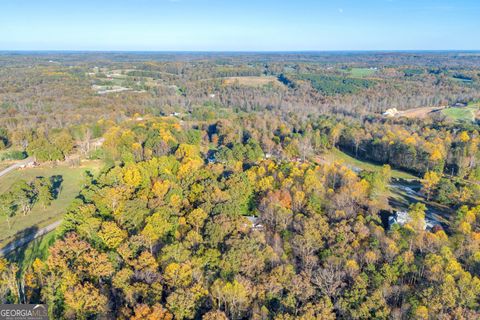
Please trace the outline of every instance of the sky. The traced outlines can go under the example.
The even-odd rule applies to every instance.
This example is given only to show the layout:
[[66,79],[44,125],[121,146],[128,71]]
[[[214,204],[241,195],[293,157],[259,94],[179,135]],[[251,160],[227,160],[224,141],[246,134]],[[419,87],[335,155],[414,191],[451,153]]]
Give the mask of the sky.
[[0,0],[0,50],[84,50],[107,51],[308,51],[357,50],[480,50],[480,0],[246,0],[38,0]]

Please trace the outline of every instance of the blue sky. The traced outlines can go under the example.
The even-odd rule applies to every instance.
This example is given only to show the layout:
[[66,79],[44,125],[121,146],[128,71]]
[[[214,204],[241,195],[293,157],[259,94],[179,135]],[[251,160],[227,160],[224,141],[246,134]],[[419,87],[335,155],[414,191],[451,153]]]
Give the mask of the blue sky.
[[290,51],[313,50],[476,50],[480,49],[480,0],[474,0],[317,0],[114,0],[0,0],[0,50],[83,50],[234,51]]

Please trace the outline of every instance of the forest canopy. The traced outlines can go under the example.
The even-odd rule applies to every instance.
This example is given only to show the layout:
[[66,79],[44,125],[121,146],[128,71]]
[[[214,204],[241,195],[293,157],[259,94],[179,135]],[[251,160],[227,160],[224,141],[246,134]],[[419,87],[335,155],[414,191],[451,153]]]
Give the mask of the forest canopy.
[[[0,259],[0,302],[5,303],[45,303],[51,319],[303,319],[477,319],[480,315],[480,166],[478,117],[480,108],[480,60],[478,55],[424,53],[274,54],[230,54],[78,53],[0,54],[0,171],[13,165],[19,177],[36,169],[78,168],[93,160],[101,169],[75,176],[78,187],[56,222],[58,227],[42,245],[31,244],[29,258],[21,248]],[[34,176],[30,179],[20,179],[0,193],[0,217],[9,223],[30,215],[32,208],[50,209],[61,189],[58,175]]]

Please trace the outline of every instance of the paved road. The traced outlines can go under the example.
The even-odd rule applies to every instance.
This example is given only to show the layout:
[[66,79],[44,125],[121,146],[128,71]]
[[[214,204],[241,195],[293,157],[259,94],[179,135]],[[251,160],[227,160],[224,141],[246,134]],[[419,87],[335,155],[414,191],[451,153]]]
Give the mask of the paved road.
[[36,232],[26,236],[11,243],[10,243],[5,247],[1,249],[0,250],[0,256],[3,256],[16,249],[23,246],[28,243],[39,237],[40,237],[52,231],[58,227],[60,225],[62,221],[60,220],[58,221],[53,223],[47,226],[36,231]]
[[34,162],[34,158],[30,157],[13,164],[0,172],[0,177],[10,172],[11,171],[16,169]]
[[[16,249],[25,245],[39,237],[40,237],[54,230],[61,224],[61,220],[60,220],[38,230],[34,233],[27,235],[20,239],[14,241],[14,242],[10,243],[6,246],[0,250],[0,256],[3,256]],[[0,172],[0,177],[14,170],[30,164],[34,162],[34,158],[30,157],[16,163],[1,171]]]

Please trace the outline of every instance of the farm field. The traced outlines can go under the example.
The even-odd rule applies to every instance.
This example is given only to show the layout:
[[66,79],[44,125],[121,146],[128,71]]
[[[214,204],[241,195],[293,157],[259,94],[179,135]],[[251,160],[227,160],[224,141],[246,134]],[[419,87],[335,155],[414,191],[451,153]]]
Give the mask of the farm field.
[[253,76],[251,77],[229,77],[224,79],[223,83],[226,85],[232,85],[236,83],[240,84],[239,85],[255,87],[259,87],[271,84],[271,83],[279,85],[281,85],[281,84],[276,77],[270,76],[264,76],[266,77],[258,76]]
[[360,78],[369,77],[375,74],[377,71],[376,69],[368,68],[350,68],[352,69],[348,70],[349,75],[355,78]]
[[442,114],[443,114],[449,118],[456,121],[464,121],[462,122],[474,121],[480,109],[480,103],[472,103],[465,107],[453,107],[442,110]]
[[72,168],[67,166],[47,167],[41,167],[15,170],[0,178],[0,194],[6,192],[14,182],[23,179],[29,181],[39,176],[48,177],[56,175],[60,175],[63,180],[58,198],[54,200],[51,205],[45,209],[40,204],[35,204],[29,214],[24,216],[20,213],[11,219],[11,229],[9,229],[5,217],[0,217],[0,229],[2,232],[0,235],[0,247],[6,246],[16,233],[29,228],[40,228],[58,220],[71,202],[77,195],[82,186],[84,177],[84,172],[90,170],[93,174],[97,174],[101,167],[102,163],[98,161],[86,161],[79,167]]
[[398,116],[403,117],[411,118],[424,119],[438,112],[450,119],[454,121],[459,121],[466,122],[473,121],[477,118],[480,111],[480,103],[471,103],[465,107],[425,107],[409,109],[410,110],[399,111]]

